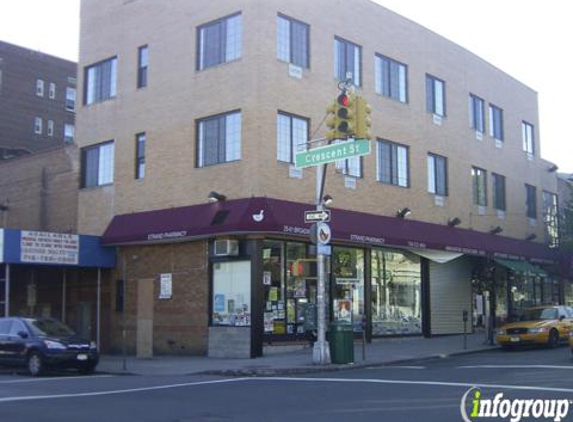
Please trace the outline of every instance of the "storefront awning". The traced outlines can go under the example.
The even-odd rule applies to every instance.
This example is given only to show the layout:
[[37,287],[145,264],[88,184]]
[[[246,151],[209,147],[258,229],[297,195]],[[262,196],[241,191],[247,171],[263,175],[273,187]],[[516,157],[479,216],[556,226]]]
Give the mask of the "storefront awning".
[[407,250],[415,254],[428,259],[431,261],[442,264],[452,261],[464,255],[463,254],[444,251],[432,250],[427,250],[411,248],[407,248]]
[[501,259],[495,259],[495,262],[517,273],[533,276],[542,277],[546,277],[549,275],[543,269],[526,261],[516,261]]
[[115,267],[115,249],[103,247],[100,242],[100,237],[74,234],[23,230],[0,229],[0,263],[13,264],[41,265],[110,268]]
[[[311,224],[304,224],[304,212],[315,209],[314,205],[267,198],[248,198],[242,199],[122,215],[114,217],[103,236],[103,243],[109,245],[132,244],[146,244],[166,242],[187,241],[200,238],[245,234],[257,234],[291,236],[308,239]],[[533,259],[544,262],[554,262],[556,253],[543,244],[443,225],[339,209],[332,209],[331,227],[334,242],[363,245],[373,247],[395,246],[427,251],[431,250],[507,259]]]

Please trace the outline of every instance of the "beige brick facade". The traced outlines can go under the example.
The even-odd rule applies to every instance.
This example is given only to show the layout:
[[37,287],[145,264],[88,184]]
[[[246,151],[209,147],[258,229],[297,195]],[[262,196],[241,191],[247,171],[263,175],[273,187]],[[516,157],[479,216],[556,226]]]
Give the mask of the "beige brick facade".
[[[288,166],[276,160],[276,115],[279,110],[311,118],[311,133],[323,137],[325,107],[338,92],[333,74],[333,40],[336,35],[362,46],[362,87],[357,91],[372,104],[373,136],[409,146],[410,188],[401,188],[376,182],[376,152],[363,160],[363,175],[355,190],[344,188],[344,177],[330,168],[325,190],[335,198],[337,207],[393,216],[398,208],[407,206],[414,211],[410,218],[444,225],[450,217],[460,217],[462,227],[485,231],[500,224],[505,230],[502,234],[522,239],[531,232],[544,239],[540,211],[542,190],[556,192],[556,179],[547,169],[551,165],[539,157],[539,126],[536,93],[480,58],[432,32],[367,0],[353,0],[351,9],[347,2],[331,1],[226,0],[199,7],[192,2],[175,0],[166,8],[160,0],[126,2],[121,0],[105,1],[83,0],[79,86],[83,86],[83,68],[110,57],[118,56],[118,93],[115,99],[79,108],[77,137],[81,147],[115,139],[115,174],[114,185],[80,191],[79,232],[101,234],[114,215],[205,202],[209,190],[223,192],[231,199],[258,195],[311,203],[314,190],[314,170],[306,169],[302,180],[288,178]],[[196,169],[196,119],[238,109],[242,112],[241,161]],[[200,71],[196,70],[197,26],[237,12],[242,13],[242,52],[241,59]],[[289,76],[288,65],[276,59],[277,12],[310,24],[310,69],[305,69],[301,80]],[[406,105],[374,93],[374,57],[376,52],[408,65],[408,101]],[[485,100],[487,130],[487,107],[490,102],[503,109],[505,140],[500,150],[487,132],[479,142],[468,122],[468,97],[471,92]],[[448,157],[449,193],[443,206],[434,206],[434,197],[427,192],[427,152]],[[439,126],[432,122],[432,115],[425,110],[425,73],[432,74],[446,82],[447,115]],[[472,204],[471,166],[480,167],[488,171],[488,206],[484,217]],[[507,176],[507,219],[499,220],[492,207],[491,172]],[[135,181],[135,133],[147,133],[146,179]],[[149,45],[149,87],[136,89],[137,48]],[[538,224],[532,228],[525,216],[525,182],[537,187]],[[521,121],[535,125],[536,154],[532,162],[522,149]],[[341,23],[358,21],[361,25],[345,25]]]

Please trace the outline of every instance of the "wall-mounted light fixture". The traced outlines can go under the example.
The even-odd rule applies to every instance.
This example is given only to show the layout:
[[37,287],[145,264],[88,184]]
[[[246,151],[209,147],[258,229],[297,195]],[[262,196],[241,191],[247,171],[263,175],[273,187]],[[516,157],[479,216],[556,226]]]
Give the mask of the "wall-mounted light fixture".
[[397,212],[396,217],[404,219],[405,218],[411,214],[411,210],[407,207],[406,207],[399,209]]
[[332,196],[331,196],[327,194],[323,197],[322,204],[325,206],[331,206],[333,204],[333,200]]
[[8,211],[9,209],[9,207],[8,206],[4,204],[0,204],[0,211]]
[[497,227],[491,229],[489,233],[495,235],[501,233],[503,230],[503,228],[499,226],[495,226]]
[[536,239],[537,237],[538,236],[534,233],[532,233],[527,236],[526,236],[525,240],[528,241],[532,241]]
[[454,218],[448,220],[448,226],[453,227],[457,226],[462,223],[461,222],[461,221],[458,217],[454,217]]
[[552,173],[557,171],[560,168],[556,165],[554,164],[548,168],[548,172]]
[[211,191],[208,196],[208,201],[212,203],[215,203],[220,201],[224,201],[226,200],[226,196],[222,194],[220,194],[214,191]]

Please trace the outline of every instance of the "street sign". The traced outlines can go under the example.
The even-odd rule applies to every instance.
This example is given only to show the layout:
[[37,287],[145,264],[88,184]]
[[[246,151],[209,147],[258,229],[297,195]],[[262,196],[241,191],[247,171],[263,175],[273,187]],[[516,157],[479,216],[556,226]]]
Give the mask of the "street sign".
[[305,211],[305,223],[311,223],[330,222],[331,220],[331,211],[329,210],[323,210],[321,211],[316,210],[312,211]]
[[329,225],[325,223],[321,223],[317,225],[317,239],[318,243],[323,245],[327,245],[330,243],[332,236],[331,230]]
[[295,168],[303,168],[321,165],[352,157],[368,155],[371,153],[371,143],[366,139],[355,139],[357,140],[339,143],[317,148],[307,151],[297,153],[295,157]]
[[317,244],[317,253],[320,254],[327,256],[331,256],[332,254],[332,246],[330,245]]

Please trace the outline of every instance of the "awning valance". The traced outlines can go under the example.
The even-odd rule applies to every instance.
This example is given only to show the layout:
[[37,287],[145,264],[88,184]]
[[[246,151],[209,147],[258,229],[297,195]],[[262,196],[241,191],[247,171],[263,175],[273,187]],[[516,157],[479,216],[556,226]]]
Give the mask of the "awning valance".
[[541,268],[526,261],[517,261],[502,259],[495,259],[495,262],[517,273],[533,276],[542,277],[548,277],[547,272]]

